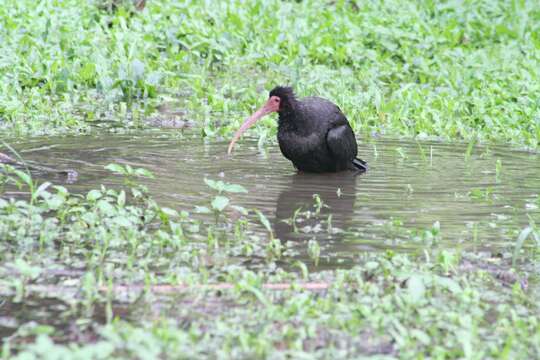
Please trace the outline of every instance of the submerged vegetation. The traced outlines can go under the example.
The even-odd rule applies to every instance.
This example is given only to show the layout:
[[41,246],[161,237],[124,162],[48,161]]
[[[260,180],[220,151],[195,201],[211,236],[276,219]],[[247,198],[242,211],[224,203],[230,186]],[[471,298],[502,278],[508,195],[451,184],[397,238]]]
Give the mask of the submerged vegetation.
[[[0,160],[17,159],[0,167],[0,357],[25,359],[173,358],[295,358],[408,358],[527,359],[540,357],[540,275],[540,191],[534,189],[535,169],[524,173],[527,196],[502,214],[490,214],[495,220],[479,224],[472,213],[464,225],[469,233],[455,240],[455,246],[442,245],[441,221],[415,227],[396,215],[376,224],[389,242],[410,241],[415,247],[356,252],[330,266],[323,260],[333,256],[316,235],[330,236],[347,230],[325,211],[334,205],[326,195],[308,193],[308,202],[281,217],[278,225],[256,206],[240,206],[238,195],[259,196],[257,188],[238,185],[232,178],[198,174],[209,190],[190,206],[164,206],[145,185],[155,174],[136,165],[113,163],[105,168],[123,180],[121,186],[98,186],[83,193],[55,180],[36,180],[51,168],[30,166],[10,146],[0,149]],[[0,8],[0,132],[12,142],[35,135],[125,132],[166,123],[196,128],[190,135],[217,140],[231,135],[245,115],[277,84],[291,84],[300,95],[323,95],[338,104],[364,141],[381,135],[466,141],[467,147],[451,159],[468,164],[496,149],[476,154],[477,143],[503,142],[537,152],[540,141],[540,11],[535,1],[301,1],[267,0],[241,1],[5,0]],[[489,171],[492,181],[473,188],[447,189],[466,213],[469,204],[504,204],[499,186],[521,165],[497,158]],[[392,162],[424,169],[442,158],[417,139],[415,146],[394,146]],[[268,118],[251,131],[259,136],[257,146],[264,157],[266,141],[274,138],[275,120]],[[404,182],[404,188],[387,190],[401,199],[390,204],[407,207],[406,200],[425,190]],[[494,249],[477,241],[485,227],[498,227],[499,245]],[[313,237],[308,240],[286,241],[276,227],[282,224]],[[376,142],[372,144],[374,158],[379,155]],[[341,187],[334,193],[344,200]],[[349,236],[368,236],[350,231]]]

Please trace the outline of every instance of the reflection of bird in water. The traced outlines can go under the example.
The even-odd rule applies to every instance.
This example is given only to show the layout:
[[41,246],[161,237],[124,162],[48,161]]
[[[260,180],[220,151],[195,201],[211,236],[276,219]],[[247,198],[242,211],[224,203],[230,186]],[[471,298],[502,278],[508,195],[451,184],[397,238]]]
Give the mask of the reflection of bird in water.
[[353,213],[353,208],[355,200],[357,173],[349,172],[327,174],[317,174],[299,173],[291,176],[291,181],[281,192],[277,201],[274,223],[275,234],[283,243],[289,240],[307,240],[315,238],[323,248],[323,243],[341,238],[340,232],[348,227]]

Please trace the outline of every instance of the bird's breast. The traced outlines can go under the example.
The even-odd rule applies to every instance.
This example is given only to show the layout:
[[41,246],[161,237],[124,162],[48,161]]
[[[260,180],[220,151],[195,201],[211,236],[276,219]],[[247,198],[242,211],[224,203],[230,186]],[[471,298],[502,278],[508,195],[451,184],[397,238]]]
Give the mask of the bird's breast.
[[328,150],[325,144],[324,137],[317,133],[313,133],[305,135],[303,134],[299,134],[293,131],[278,131],[278,141],[280,149],[284,156],[295,163],[303,161],[309,161],[316,157],[326,154]]

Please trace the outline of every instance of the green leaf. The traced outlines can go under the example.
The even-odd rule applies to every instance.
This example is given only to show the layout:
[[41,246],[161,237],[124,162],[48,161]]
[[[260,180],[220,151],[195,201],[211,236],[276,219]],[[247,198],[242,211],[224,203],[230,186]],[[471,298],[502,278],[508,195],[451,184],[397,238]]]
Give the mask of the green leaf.
[[303,279],[308,279],[309,272],[307,266],[302,262],[298,260],[293,263],[293,267],[295,267],[299,268],[302,274]]
[[407,287],[409,298],[412,303],[417,303],[422,300],[425,294],[425,286],[422,277],[417,275],[412,275],[407,282]]
[[89,201],[95,201],[101,197],[102,195],[101,191],[95,189],[88,191],[86,198]]
[[153,180],[154,176],[153,173],[146,169],[142,168],[138,168],[134,170],[134,174],[137,176],[149,178],[152,178]]
[[269,301],[261,290],[261,289],[249,284],[245,283],[239,283],[237,286],[244,291],[250,293],[256,297],[263,305],[267,307],[271,306],[271,305],[270,301]]
[[213,189],[219,191],[217,192],[222,192],[224,187],[224,183],[221,181],[215,181],[210,179],[206,179],[205,177],[204,181],[207,186]]
[[22,275],[29,278],[34,279],[38,277],[42,271],[42,269],[41,268],[37,266],[33,266],[21,258],[17,258],[14,263],[14,264],[16,268],[20,273]]
[[218,195],[213,199],[211,204],[213,209],[221,212],[229,203],[229,199],[226,197]]
[[86,63],[81,69],[79,73],[80,77],[85,81],[89,81],[94,79],[96,74],[96,68],[95,64],[91,63]]
[[379,267],[379,263],[376,261],[369,261],[364,265],[367,271],[372,271],[376,269]]
[[429,335],[425,332],[421,330],[417,329],[412,329],[410,334],[420,341],[423,345],[428,346],[430,343],[430,339]]
[[528,226],[522,230],[519,235],[515,245],[513,254],[512,259],[512,266],[514,267],[517,260],[517,258],[523,246],[525,241],[529,236],[532,233],[533,229],[531,226]]
[[316,240],[312,239],[308,241],[308,254],[313,261],[314,259],[315,266],[318,266],[321,251],[320,246]]
[[247,216],[249,213],[249,211],[245,208],[241,206],[233,205],[229,206],[241,214],[245,216]]
[[208,207],[202,206],[195,206],[195,212],[202,214],[207,214],[211,213],[210,209]]
[[128,228],[133,226],[132,222],[127,218],[122,216],[118,217],[115,217],[114,220],[116,224],[122,227]]
[[116,211],[115,207],[108,202],[104,200],[100,200],[97,204],[97,207],[104,215],[109,216],[113,216],[116,212]]
[[20,170],[15,169],[14,172],[25,184],[31,187],[32,185],[32,181],[31,176],[27,173]]
[[437,277],[436,280],[438,284],[447,289],[454,294],[458,294],[462,292],[462,291],[461,287],[458,282],[451,278],[445,277]]
[[260,211],[258,209],[254,209],[255,212],[258,216],[259,220],[264,227],[265,227],[268,232],[272,233],[272,228],[270,223],[266,216]]
[[225,184],[223,189],[225,192],[236,193],[247,193],[248,191],[243,186],[236,184]]
[[45,192],[48,187],[52,185],[51,184],[50,182],[44,182],[38,187],[34,194],[33,193],[34,198],[36,198],[40,196],[42,192]]
[[59,193],[57,194],[65,196],[68,194],[68,190],[65,187],[56,185],[52,187]]
[[134,79],[139,79],[143,77],[144,76],[145,68],[145,64],[140,61],[141,60],[136,59],[132,61],[132,72]]
[[127,175],[133,175],[134,171],[132,167],[128,164],[127,163],[124,167]]
[[124,167],[118,164],[111,163],[104,167],[106,169],[114,173],[116,173],[124,175],[127,173]]
[[179,215],[177,211],[173,209],[166,207],[162,207],[161,210],[163,213],[170,217],[179,217]]
[[124,190],[121,190],[118,196],[117,200],[117,204],[121,207],[123,207],[125,205],[126,201],[126,195]]
[[60,207],[64,202],[64,198],[56,194],[46,199],[45,201],[49,209],[54,210],[56,210],[60,208]]

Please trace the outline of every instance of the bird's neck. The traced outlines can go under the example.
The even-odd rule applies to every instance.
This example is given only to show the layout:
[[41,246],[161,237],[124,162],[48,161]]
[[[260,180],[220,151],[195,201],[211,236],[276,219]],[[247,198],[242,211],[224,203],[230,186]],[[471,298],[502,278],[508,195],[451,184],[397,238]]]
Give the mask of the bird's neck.
[[298,105],[299,105],[297,101],[293,100],[288,103],[283,109],[279,111],[278,125],[280,129],[291,131],[298,131],[302,129],[302,124],[303,120],[298,110]]

